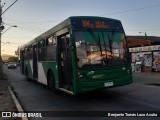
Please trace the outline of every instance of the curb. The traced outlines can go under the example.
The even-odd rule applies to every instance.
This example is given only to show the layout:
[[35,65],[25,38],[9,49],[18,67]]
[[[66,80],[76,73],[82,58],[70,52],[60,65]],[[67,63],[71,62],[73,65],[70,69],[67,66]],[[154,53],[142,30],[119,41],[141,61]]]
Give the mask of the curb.
[[[24,112],[24,111],[20,104],[15,95],[9,85],[8,89],[10,93],[15,104],[18,111],[19,112]],[[22,120],[28,120],[28,118],[26,117],[21,117]]]

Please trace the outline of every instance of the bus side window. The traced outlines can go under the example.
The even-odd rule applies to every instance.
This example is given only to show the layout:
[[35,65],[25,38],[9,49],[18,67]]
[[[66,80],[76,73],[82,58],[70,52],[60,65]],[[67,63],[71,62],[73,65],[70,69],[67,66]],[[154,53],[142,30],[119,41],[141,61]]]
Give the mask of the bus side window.
[[45,61],[45,40],[41,40],[38,44],[38,61]]
[[28,49],[28,59],[32,59],[32,46],[29,46]]
[[28,60],[28,47],[25,47],[24,52],[24,60]]
[[46,40],[46,57],[48,61],[56,61],[56,43],[57,45],[56,37],[57,36],[53,35],[51,36],[47,39]]

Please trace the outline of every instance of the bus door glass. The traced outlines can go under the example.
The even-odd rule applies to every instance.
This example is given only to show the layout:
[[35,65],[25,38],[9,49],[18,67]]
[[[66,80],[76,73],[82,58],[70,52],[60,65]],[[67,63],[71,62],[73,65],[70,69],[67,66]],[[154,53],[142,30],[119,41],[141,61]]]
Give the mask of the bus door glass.
[[33,78],[38,78],[38,73],[37,60],[37,44],[35,45],[33,45]]
[[22,50],[20,56],[21,54],[20,58],[21,56],[21,71],[24,75],[24,50]]
[[71,50],[69,46],[70,42],[70,38],[69,34],[68,34],[58,37],[59,53],[59,71],[60,83],[60,87],[65,89],[68,90],[72,90],[72,65],[71,54]]

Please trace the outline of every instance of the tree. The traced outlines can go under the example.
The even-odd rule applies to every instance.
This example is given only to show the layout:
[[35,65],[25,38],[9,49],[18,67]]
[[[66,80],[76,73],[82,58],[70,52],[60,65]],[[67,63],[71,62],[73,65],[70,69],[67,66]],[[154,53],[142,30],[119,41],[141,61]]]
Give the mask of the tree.
[[8,62],[18,62],[19,60],[19,58],[17,57],[11,56],[13,57],[9,57],[8,60]]
[[15,55],[17,55],[20,59],[20,47],[19,45],[16,51],[15,50]]

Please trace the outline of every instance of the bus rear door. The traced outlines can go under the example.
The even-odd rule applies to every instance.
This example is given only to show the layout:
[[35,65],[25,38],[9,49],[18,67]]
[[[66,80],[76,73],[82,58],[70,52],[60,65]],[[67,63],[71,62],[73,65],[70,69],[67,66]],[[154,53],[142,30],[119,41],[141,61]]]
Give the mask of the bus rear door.
[[20,52],[21,64],[21,66],[20,64],[22,74],[24,74],[24,50],[21,50]]
[[38,69],[37,56],[37,47],[38,49],[37,44],[36,44],[32,46],[33,48],[33,78],[38,78]]

